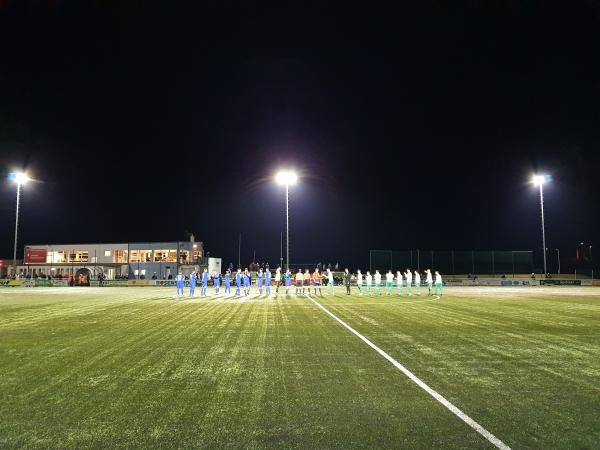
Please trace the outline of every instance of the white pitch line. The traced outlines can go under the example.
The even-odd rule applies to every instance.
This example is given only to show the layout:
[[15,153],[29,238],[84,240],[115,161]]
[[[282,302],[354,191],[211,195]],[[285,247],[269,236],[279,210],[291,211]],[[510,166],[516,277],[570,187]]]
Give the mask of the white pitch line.
[[364,342],[406,375],[410,379],[473,429],[485,438],[497,448],[503,450],[511,450],[511,448],[474,420],[440,394],[425,383],[404,366],[360,333],[354,329],[316,301],[312,297],[308,297],[311,301],[327,314]]

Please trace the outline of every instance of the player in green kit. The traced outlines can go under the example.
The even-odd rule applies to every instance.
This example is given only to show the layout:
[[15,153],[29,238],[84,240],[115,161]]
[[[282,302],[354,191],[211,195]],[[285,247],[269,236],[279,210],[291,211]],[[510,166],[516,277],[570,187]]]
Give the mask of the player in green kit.
[[398,295],[402,297],[403,279],[401,271],[397,271],[396,279],[397,283]]
[[433,291],[432,287],[433,285],[433,281],[431,271],[430,269],[426,269],[425,271],[426,277],[426,283],[428,287],[428,294],[429,296],[433,295]]
[[421,283],[421,279],[420,274],[417,269],[414,272],[414,284],[417,295],[418,296],[420,296],[421,295],[420,291]]
[[375,285],[376,293],[377,295],[381,295],[381,275],[377,269],[374,277],[375,281]]
[[335,294],[335,290],[333,274],[329,268],[327,270],[327,284],[330,290],[330,294],[333,295]]
[[442,294],[443,284],[442,278],[439,272],[437,271],[435,271],[435,294],[438,294],[441,298]]
[[390,296],[392,292],[393,282],[394,277],[392,271],[390,270],[389,269],[386,275],[386,295]]
[[360,270],[357,270],[356,279],[357,288],[359,293],[359,294],[357,295],[362,296],[362,295],[363,276]]
[[412,296],[412,273],[410,269],[407,269],[407,271],[405,273],[406,284],[409,297],[410,296]]

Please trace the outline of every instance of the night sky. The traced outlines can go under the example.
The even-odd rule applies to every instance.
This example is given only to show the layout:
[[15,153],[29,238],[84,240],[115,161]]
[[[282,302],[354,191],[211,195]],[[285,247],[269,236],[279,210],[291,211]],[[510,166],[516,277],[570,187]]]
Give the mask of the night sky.
[[[528,182],[533,172],[550,172],[555,180],[545,188],[548,247],[574,255],[577,242],[597,243],[600,237],[600,4],[595,1],[416,2],[411,6],[351,6],[347,3],[293,2],[291,6],[258,6],[252,2],[199,2],[193,7],[151,6],[151,2],[0,0],[0,160],[3,179],[11,169],[25,169],[37,180],[23,189],[19,254],[24,244],[162,241],[185,240],[192,231],[211,254],[236,263],[239,231],[243,234],[242,262],[249,262],[255,249],[258,261],[278,262],[284,219],[284,189],[272,181],[278,167],[298,168],[301,182],[291,190],[291,262],[338,262],[355,267],[368,264],[368,249],[534,250],[542,254],[538,192]],[[0,186],[0,257],[11,259],[14,227],[15,186],[5,181]]]

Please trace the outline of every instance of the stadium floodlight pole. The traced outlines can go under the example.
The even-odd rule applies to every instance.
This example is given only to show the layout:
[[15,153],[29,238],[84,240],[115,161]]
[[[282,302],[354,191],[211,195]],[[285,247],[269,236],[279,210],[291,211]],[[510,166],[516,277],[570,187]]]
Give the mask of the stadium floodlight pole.
[[534,185],[539,187],[541,216],[542,232],[543,257],[544,275],[544,279],[547,275],[547,266],[546,249],[545,226],[544,212],[543,191],[543,186],[546,182],[550,182],[552,179],[550,175],[543,174],[541,175],[534,175],[532,178],[532,182]]
[[238,269],[242,268],[241,267],[241,246],[242,238],[242,234],[240,231],[239,235],[238,246]]
[[19,218],[20,196],[21,185],[25,184],[29,179],[26,173],[20,172],[10,172],[9,175],[9,180],[17,184],[16,201],[16,210],[15,229],[14,240],[13,263],[13,275],[16,276],[16,259],[17,249],[18,227]]
[[287,170],[283,170],[278,172],[275,178],[277,183],[285,186],[286,192],[286,270],[288,270],[290,265],[289,256],[289,186],[293,185],[297,182],[298,178],[297,174],[293,171]]
[[558,273],[560,276],[561,270],[560,253],[560,251],[557,247],[555,250],[557,253],[558,269]]
[[280,232],[280,268],[284,267],[283,266],[283,232]]

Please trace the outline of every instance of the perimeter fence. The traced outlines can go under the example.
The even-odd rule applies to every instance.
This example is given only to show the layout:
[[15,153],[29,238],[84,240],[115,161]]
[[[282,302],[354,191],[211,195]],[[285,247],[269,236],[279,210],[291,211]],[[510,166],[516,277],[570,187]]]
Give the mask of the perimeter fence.
[[444,274],[459,275],[503,275],[530,274],[534,272],[534,260],[532,251],[458,251],[454,250],[444,251],[422,250],[418,249],[401,251],[389,250],[370,250],[369,261],[370,270],[403,270],[408,268],[420,270],[428,268],[432,270],[437,270]]

